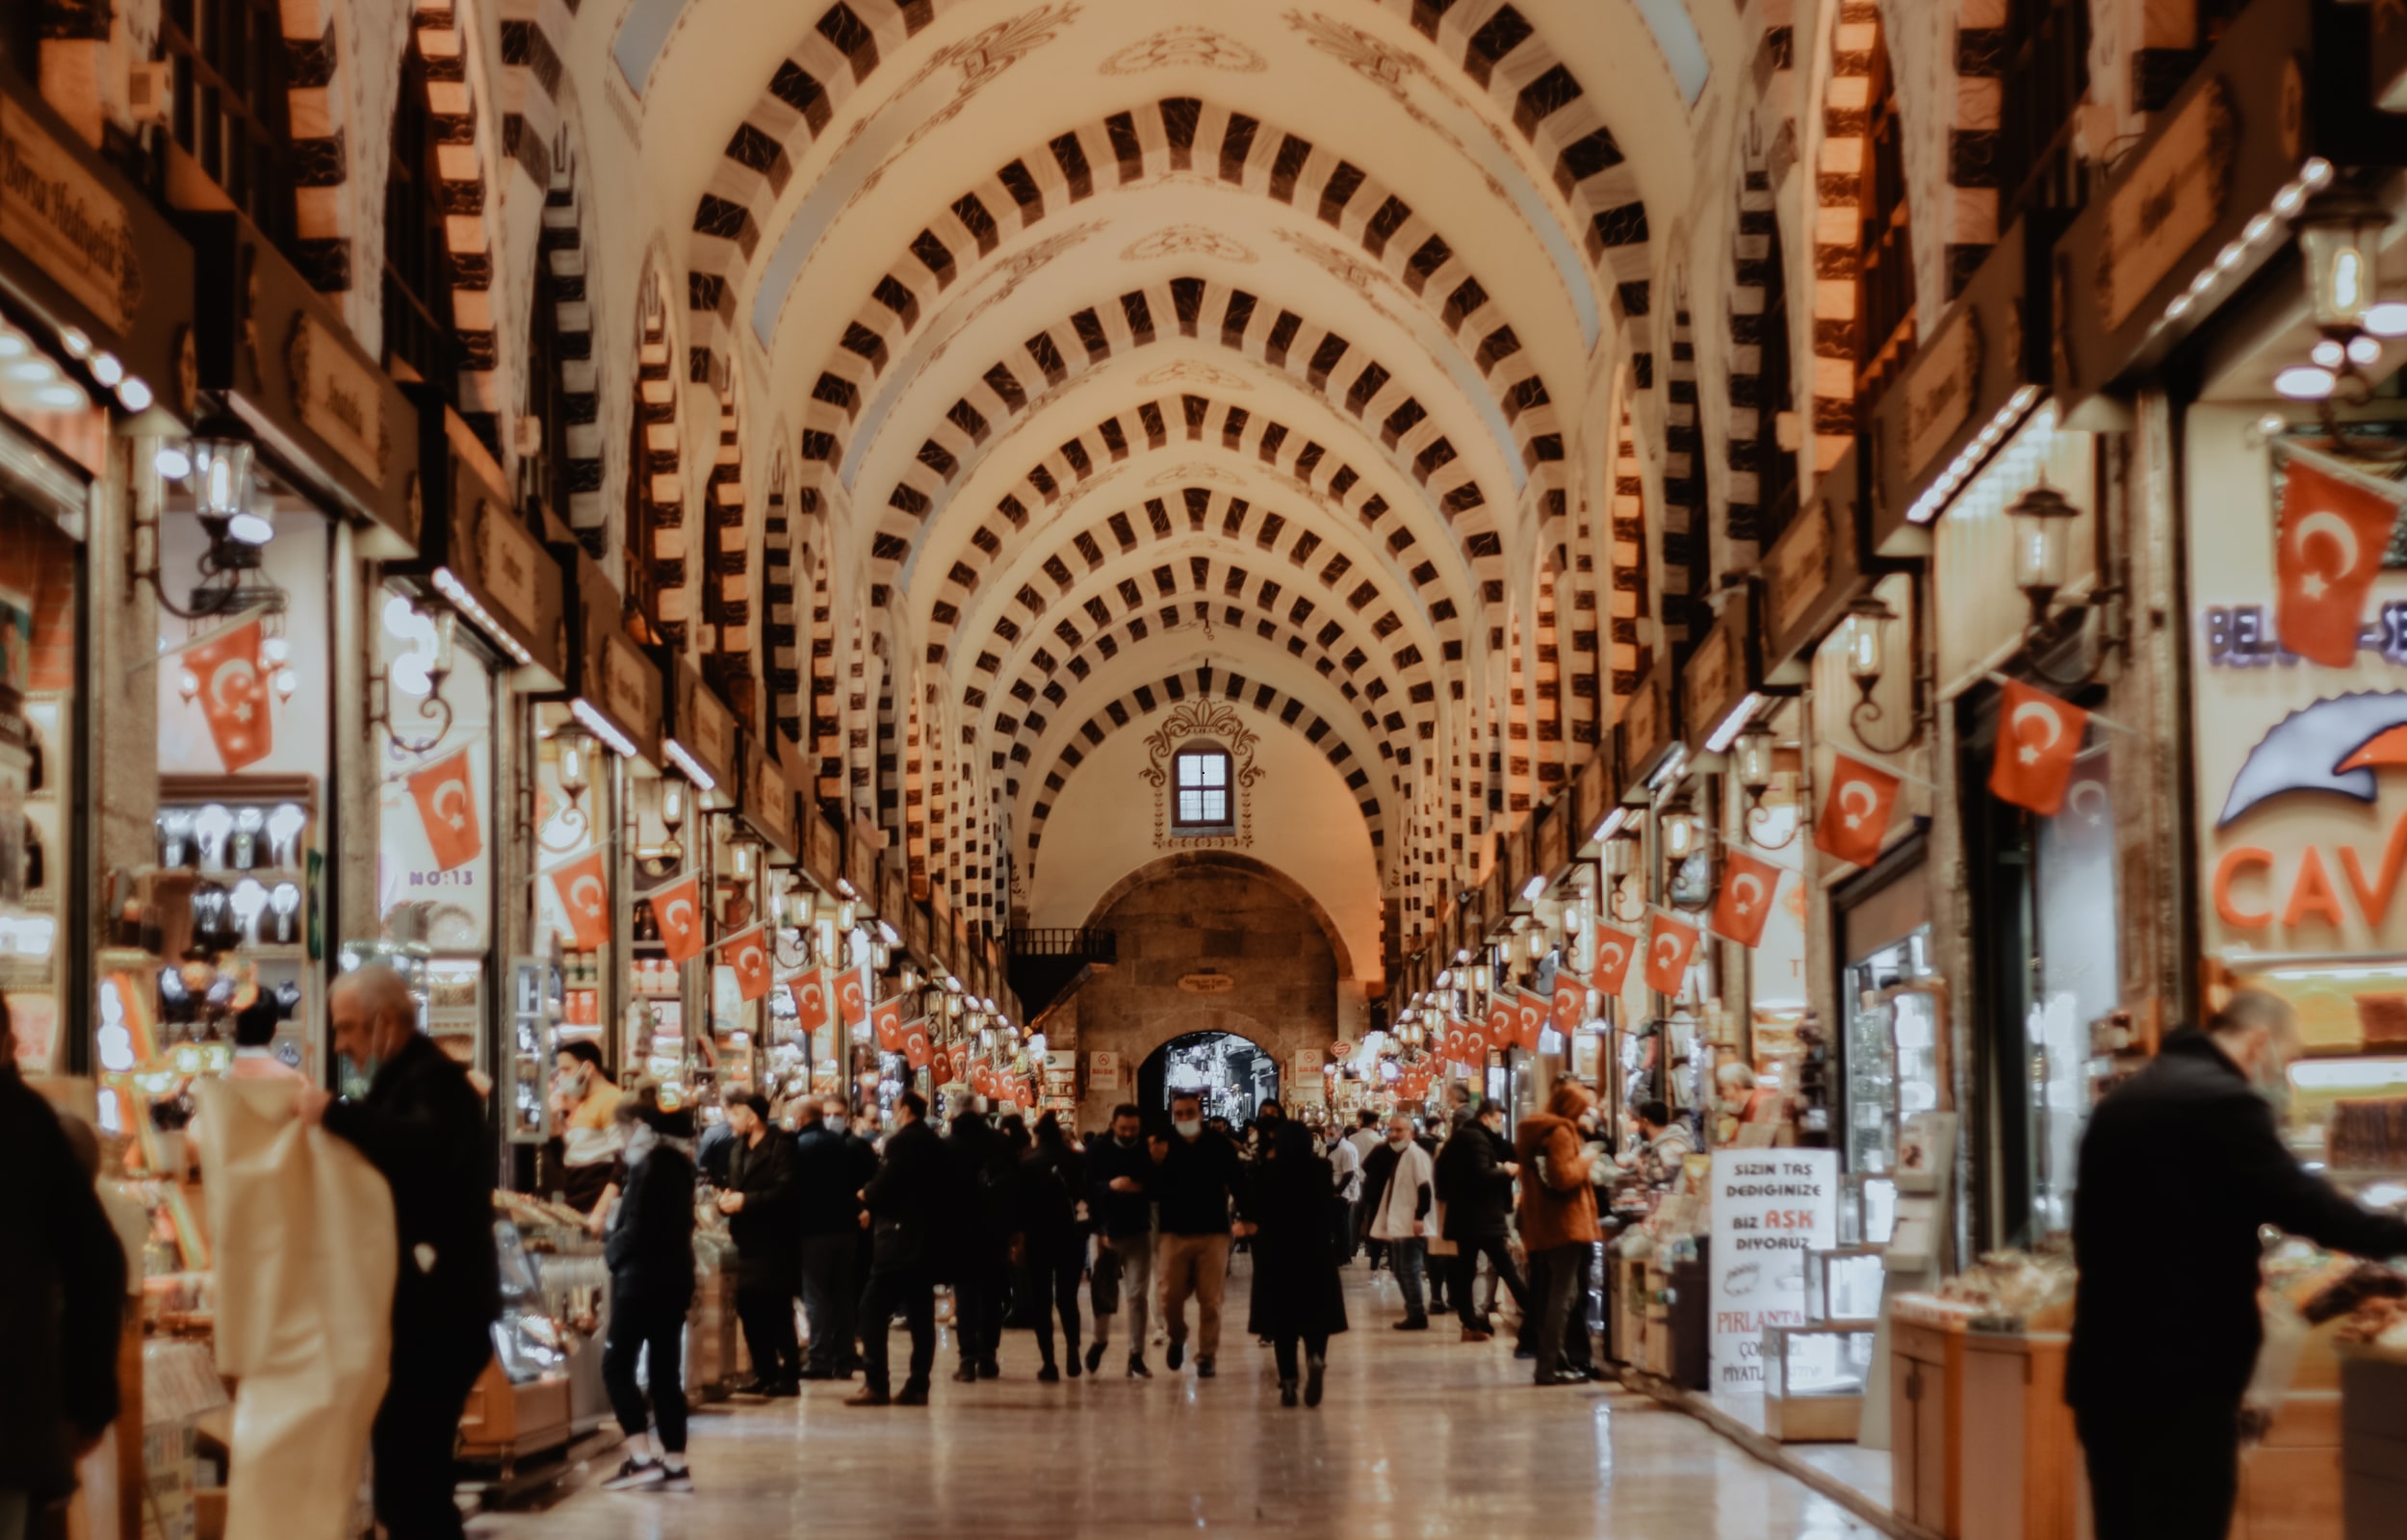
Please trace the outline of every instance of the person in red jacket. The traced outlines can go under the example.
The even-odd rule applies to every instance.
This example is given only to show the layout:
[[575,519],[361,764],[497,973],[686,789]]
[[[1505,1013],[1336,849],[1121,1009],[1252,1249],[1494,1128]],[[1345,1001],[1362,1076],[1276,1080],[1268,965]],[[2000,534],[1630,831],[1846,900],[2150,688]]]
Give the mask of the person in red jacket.
[[1519,1224],[1530,1266],[1530,1307],[1537,1312],[1535,1383],[1541,1385],[1579,1383],[1589,1379],[1583,1282],[1600,1234],[1588,1150],[1580,1120],[1593,1110],[1593,1095],[1583,1084],[1567,1078],[1557,1085],[1544,1113],[1524,1120],[1516,1131],[1514,1150],[1520,1168]]

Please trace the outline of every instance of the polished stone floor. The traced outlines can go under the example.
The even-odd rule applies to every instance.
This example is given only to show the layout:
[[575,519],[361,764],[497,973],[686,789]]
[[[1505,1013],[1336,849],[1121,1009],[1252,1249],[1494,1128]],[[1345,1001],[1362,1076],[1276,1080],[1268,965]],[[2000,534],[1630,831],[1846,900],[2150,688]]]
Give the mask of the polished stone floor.
[[[1152,1349],[1153,1381],[1128,1381],[1111,1361],[1100,1378],[1040,1385],[1032,1335],[1006,1333],[1002,1379],[964,1387],[940,1378],[931,1408],[861,1411],[840,1405],[850,1386],[812,1385],[800,1401],[721,1403],[698,1415],[689,1452],[698,1489],[692,1495],[608,1494],[596,1484],[616,1453],[598,1459],[539,1506],[476,1517],[470,1534],[491,1540],[673,1540],[677,1537],[973,1536],[983,1540],[1086,1535],[1135,1537],[1197,1531],[1374,1540],[1425,1536],[1596,1536],[1626,1540],[1830,1540],[1872,1532],[1826,1500],[1748,1456],[1687,1416],[1618,1388],[1534,1389],[1506,1341],[1463,1346],[1451,1326],[1418,1335],[1388,1330],[1401,1312],[1386,1275],[1364,1279],[1359,1264],[1348,1270],[1352,1330],[1333,1343],[1327,1400],[1317,1411],[1280,1408],[1268,1350],[1232,1329],[1215,1381],[1170,1374]],[[1243,1261],[1230,1288],[1232,1326],[1242,1325]],[[947,1335],[939,1370],[954,1367]]]

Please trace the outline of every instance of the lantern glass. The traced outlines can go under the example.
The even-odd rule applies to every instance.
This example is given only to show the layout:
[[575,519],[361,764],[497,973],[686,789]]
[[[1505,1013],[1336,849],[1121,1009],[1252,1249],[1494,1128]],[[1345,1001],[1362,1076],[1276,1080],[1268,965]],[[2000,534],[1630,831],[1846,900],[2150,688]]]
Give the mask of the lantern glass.
[[1773,735],[1769,727],[1760,722],[1751,724],[1741,732],[1734,746],[1735,772],[1741,787],[1751,795],[1759,795],[1769,788],[1773,775],[1774,748]]
[[574,799],[589,788],[590,782],[589,758],[590,744],[582,734],[564,733],[558,739],[557,780],[562,791]]
[[246,511],[251,482],[251,470],[254,447],[248,440],[230,436],[197,436],[191,442],[191,485],[198,516],[228,521]]
[[2353,192],[2338,192],[2317,199],[2298,225],[2298,241],[2308,270],[2311,306],[2316,326],[2329,330],[2354,330],[2361,326],[2373,298],[2380,238],[2387,221],[2378,206]]
[[1885,671],[1885,632],[1888,622],[1895,617],[1884,603],[1874,600],[1860,603],[1851,609],[1845,625],[1843,642],[1849,674],[1858,686],[1867,689],[1876,684]]
[[2058,492],[2044,484],[2026,491],[2008,510],[2014,554],[2014,580],[2027,596],[2042,601],[2060,590],[2067,583],[2071,526],[2079,511]]
[[1603,850],[1603,863],[1607,876],[1617,881],[1627,878],[1635,871],[1638,852],[1638,839],[1632,834],[1619,834],[1606,841]]

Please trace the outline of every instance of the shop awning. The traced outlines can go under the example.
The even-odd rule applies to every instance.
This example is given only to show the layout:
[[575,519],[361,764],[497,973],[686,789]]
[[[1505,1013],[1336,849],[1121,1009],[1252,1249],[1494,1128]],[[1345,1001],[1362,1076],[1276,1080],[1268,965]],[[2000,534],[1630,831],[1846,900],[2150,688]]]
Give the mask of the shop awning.
[[1765,588],[1761,651],[1764,681],[1774,687],[1794,687],[1807,683],[1813,651],[1871,583],[1865,570],[1866,510],[1863,489],[1865,463],[1859,439],[1819,479],[1786,530],[1765,554],[1759,570]]
[[2103,393],[2162,362],[2252,276],[2290,245],[2290,221],[2309,190],[2301,173],[2316,159],[2330,167],[2407,166],[2407,118],[2378,110],[2368,90],[2371,7],[2291,0],[2256,0],[2239,13],[2194,72],[2058,242],[2054,269],[2062,304],[2055,329],[2053,383],[2069,427],[2119,427],[2119,413],[2083,410]]
[[575,718],[622,757],[636,758],[658,770],[662,764],[661,732],[664,689],[658,664],[624,632],[624,601],[599,563],[581,548],[571,546],[562,552],[574,573],[575,632],[566,685]]
[[561,689],[569,673],[564,586],[557,562],[537,533],[524,524],[501,469],[460,416],[427,386],[408,388],[418,414],[423,515],[417,559],[388,566],[388,575],[416,578],[431,588],[479,632],[520,665],[522,687],[540,693]]
[[738,721],[691,663],[679,657],[669,673],[671,695],[663,750],[669,761],[693,783],[703,807],[725,810],[737,806],[740,748]]
[[194,254],[194,359],[200,390],[218,393],[289,470],[367,526],[360,552],[371,557],[404,561],[419,553],[421,487],[419,413],[403,389],[359,346],[340,312],[316,291],[266,235],[238,213],[223,211],[182,216]]
[[81,330],[93,352],[108,352],[167,409],[190,421],[194,407],[183,386],[195,295],[193,252],[187,241],[142,191],[88,146],[24,78],[0,64],[0,157],[10,174],[0,178],[0,289],[57,327]]

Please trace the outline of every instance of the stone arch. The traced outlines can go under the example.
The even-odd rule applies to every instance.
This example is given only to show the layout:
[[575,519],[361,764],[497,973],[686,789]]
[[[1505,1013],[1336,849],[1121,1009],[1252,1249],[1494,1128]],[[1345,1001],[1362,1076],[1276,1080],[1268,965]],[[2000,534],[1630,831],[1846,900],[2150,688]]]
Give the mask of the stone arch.
[[[803,627],[797,601],[796,539],[789,518],[790,457],[781,441],[771,454],[763,521],[764,546],[760,589],[763,631],[761,653],[766,663],[767,715],[786,745],[800,753],[808,706],[804,688]],[[807,567],[801,575],[806,578],[814,576]]]
[[1662,629],[1667,642],[1675,647],[1700,633],[1709,626],[1702,604],[1711,568],[1706,454],[1699,407],[1695,343],[1685,286],[1675,296],[1665,404],[1663,510],[1659,536],[1662,552]]
[[1340,978],[1357,977],[1350,951],[1338,927],[1320,901],[1303,884],[1274,864],[1234,851],[1178,852],[1150,861],[1120,879],[1091,907],[1086,925],[1096,927],[1128,896],[1172,875],[1201,871],[1219,870],[1242,873],[1267,882],[1309,914],[1335,960]]
[[[581,168],[572,117],[559,112],[552,95],[533,90],[528,100],[552,104],[549,147],[540,155],[543,200],[535,259],[543,277],[531,290],[530,305],[550,302],[563,421],[560,435],[567,506],[557,510],[597,560],[606,554],[605,458],[599,409],[599,383],[593,350],[593,311],[588,242],[578,176]],[[520,147],[540,135],[536,117],[515,115],[505,120],[505,135]],[[538,76],[527,66],[513,64],[507,76],[513,91],[527,96]],[[519,147],[513,156],[532,176],[536,172],[529,151]],[[505,22],[505,46],[519,22]]]
[[487,159],[492,150],[471,80],[460,12],[453,0],[413,8],[410,26],[427,72],[429,112],[440,142],[435,171],[441,185],[452,295],[452,328],[459,353],[457,394],[460,415],[498,454],[505,392],[500,379],[496,294],[497,200],[488,196]]
[[637,296],[635,406],[634,417],[627,537],[630,593],[662,643],[677,653],[685,650],[692,616],[679,398],[667,282],[658,265],[649,265],[640,280]]

